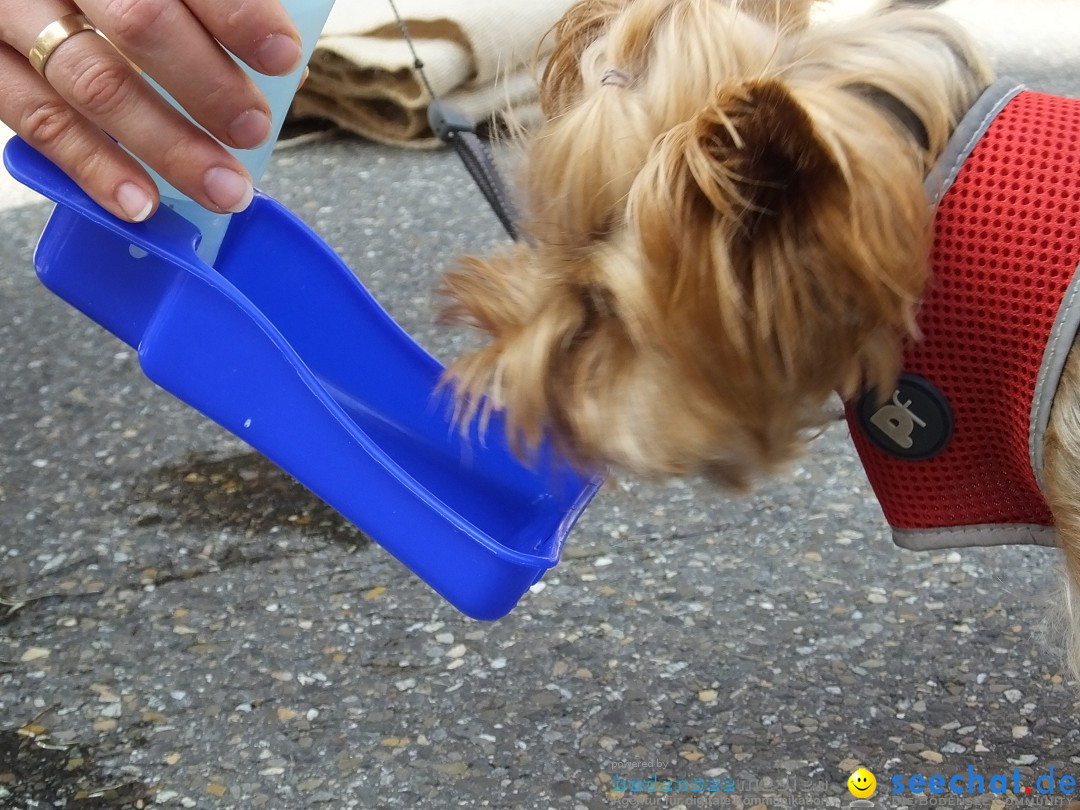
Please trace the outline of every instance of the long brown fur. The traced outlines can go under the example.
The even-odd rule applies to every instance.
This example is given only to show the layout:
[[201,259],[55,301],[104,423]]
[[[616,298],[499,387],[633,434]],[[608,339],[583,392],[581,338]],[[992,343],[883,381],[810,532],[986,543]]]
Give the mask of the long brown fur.
[[[701,474],[740,488],[801,452],[834,391],[846,397],[866,387],[892,391],[904,341],[916,337],[915,315],[928,275],[932,212],[923,184],[959,120],[992,78],[979,50],[959,26],[934,11],[881,7],[855,20],[810,24],[811,0],[582,0],[560,21],[540,89],[546,124],[526,142],[519,185],[526,240],[491,259],[468,258],[445,280],[449,318],[479,327],[491,340],[450,367],[463,419],[500,409],[522,451],[549,437],[585,466],[608,464],[650,476]],[[1046,490],[1065,555],[1064,646],[1075,675],[1080,672],[1080,354],[1072,353],[1057,392],[1045,443]]]
[[[490,259],[468,259],[446,281],[451,318],[473,323],[492,336],[491,344],[456,363],[451,372],[468,416],[476,407],[506,410],[510,430],[528,446],[550,433],[583,464],[609,463],[647,475],[702,474],[741,486],[799,453],[831,393],[850,394],[865,383],[886,390],[897,375],[900,341],[914,331],[914,312],[925,282],[931,229],[922,178],[959,116],[990,77],[961,31],[933,12],[900,11],[827,27],[807,27],[810,2],[694,0],[585,0],[562,18],[540,91],[548,121],[528,144],[520,183],[527,243]],[[884,92],[908,107],[926,129],[924,146],[875,101]]]

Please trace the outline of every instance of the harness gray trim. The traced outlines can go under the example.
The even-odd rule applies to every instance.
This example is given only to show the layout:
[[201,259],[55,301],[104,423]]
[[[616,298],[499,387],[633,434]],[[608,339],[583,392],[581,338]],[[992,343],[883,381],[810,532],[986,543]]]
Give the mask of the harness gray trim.
[[1045,435],[1049,422],[1055,395],[1068,357],[1080,328],[1080,263],[1078,265],[1055,320],[1054,326],[1047,343],[1036,384],[1030,417],[1029,442],[1029,452],[1033,471],[1041,491],[1045,493],[1044,466]]
[[960,121],[941,156],[926,178],[925,188],[932,207],[936,208],[955,181],[961,169],[1000,112],[1021,92],[1026,89],[1025,85],[1007,77],[998,80],[989,86]]
[[893,540],[899,547],[916,551],[926,551],[970,547],[981,547],[1018,544],[1022,545],[1059,546],[1056,529],[1050,526],[1019,524],[988,524],[971,526],[920,530],[892,528]]

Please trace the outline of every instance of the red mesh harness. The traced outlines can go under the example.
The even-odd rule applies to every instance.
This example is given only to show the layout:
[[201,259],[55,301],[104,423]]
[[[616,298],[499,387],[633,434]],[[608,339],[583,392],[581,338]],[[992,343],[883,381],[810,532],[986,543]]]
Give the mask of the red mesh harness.
[[893,455],[867,425],[867,415],[908,444],[907,432],[919,433],[925,420],[916,411],[903,412],[913,399],[902,391],[884,406],[875,400],[860,419],[856,405],[848,405],[848,419],[855,445],[898,544],[912,549],[1011,543],[1054,544],[1053,519],[1040,489],[1042,437],[1056,385],[1080,318],[1074,281],[1080,269],[1080,100],[1053,97],[1013,87],[973,126],[967,118],[958,130],[967,143],[954,145],[937,188],[943,191],[936,217],[932,280],[918,317],[923,339],[907,348],[903,370],[927,381],[946,399],[952,415],[951,439],[932,459],[912,460]]

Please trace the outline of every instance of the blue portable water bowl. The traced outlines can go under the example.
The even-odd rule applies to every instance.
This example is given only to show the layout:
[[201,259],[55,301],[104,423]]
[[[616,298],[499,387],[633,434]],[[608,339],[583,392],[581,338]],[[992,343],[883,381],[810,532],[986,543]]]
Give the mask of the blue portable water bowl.
[[59,169],[17,137],[5,149],[5,164],[15,178],[58,203],[34,256],[39,276],[45,286],[136,349],[147,377],[263,453],[378,542],[462,612],[479,620],[503,617],[558,559],[567,534],[600,486],[600,478],[583,477],[547,449],[531,469],[514,459],[497,418],[481,442],[474,426],[467,438],[452,424],[450,394],[437,388],[443,369],[387,315],[344,263],[304,224],[273,199],[259,193],[247,212],[234,216],[213,269],[196,256],[197,229],[164,206],[147,223],[127,224],[100,208]]

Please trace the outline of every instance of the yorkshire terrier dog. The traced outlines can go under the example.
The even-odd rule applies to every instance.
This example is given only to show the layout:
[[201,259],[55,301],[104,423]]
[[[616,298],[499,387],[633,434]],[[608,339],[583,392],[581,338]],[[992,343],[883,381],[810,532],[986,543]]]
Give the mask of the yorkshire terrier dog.
[[585,468],[609,465],[649,476],[700,474],[728,486],[743,487],[797,455],[828,418],[828,402],[837,392],[846,402],[852,435],[899,544],[917,548],[1022,542],[1061,545],[1074,595],[1080,578],[1080,352],[1069,353],[1080,319],[1074,303],[1080,259],[1080,101],[1045,96],[994,78],[977,46],[959,25],[936,11],[887,5],[852,20],[811,20],[812,0],[582,0],[559,22],[540,86],[545,124],[526,139],[518,188],[524,238],[517,246],[489,259],[469,258],[445,278],[449,319],[479,327],[491,340],[450,367],[463,418],[504,410],[510,436],[524,451],[548,437]]

